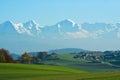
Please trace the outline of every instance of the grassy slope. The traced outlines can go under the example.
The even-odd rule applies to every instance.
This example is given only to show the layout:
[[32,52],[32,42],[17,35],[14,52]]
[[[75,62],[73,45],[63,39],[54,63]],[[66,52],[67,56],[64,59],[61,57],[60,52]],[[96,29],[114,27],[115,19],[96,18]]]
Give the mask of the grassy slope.
[[17,64],[12,64],[4,63],[0,63],[0,80],[120,80],[120,72],[110,72],[94,73],[87,72],[85,71],[77,70],[69,68],[57,66],[53,66],[41,65],[33,65]]
[[[73,58],[73,56],[77,55],[75,54],[58,54],[58,58],[59,56],[60,60],[48,60],[43,62],[46,64],[50,64],[57,65],[66,66],[66,65],[74,63],[75,64],[81,63],[82,61],[82,63],[87,62],[87,61]],[[68,67],[69,66],[67,66],[67,67]]]
[[65,74],[63,75],[70,74],[74,74],[83,73],[87,73],[84,71],[82,71],[74,69],[64,67],[58,66],[54,66],[40,65],[32,65],[18,64],[1,63],[0,64],[0,80],[14,80],[15,77],[15,79],[20,78],[22,79],[21,80],[23,79],[21,78],[31,77],[47,76],[53,75],[57,75],[60,74],[58,75],[63,74],[61,75]]
[[120,67],[115,67],[115,66],[104,63],[90,63],[90,61],[89,61],[78,59],[73,58],[73,56],[77,55],[75,54],[58,54],[58,58],[59,56],[60,60],[48,60],[44,62],[46,64],[57,65],[69,67],[78,69],[83,70],[91,71],[96,72],[111,71],[118,71],[119,70],[120,72]]

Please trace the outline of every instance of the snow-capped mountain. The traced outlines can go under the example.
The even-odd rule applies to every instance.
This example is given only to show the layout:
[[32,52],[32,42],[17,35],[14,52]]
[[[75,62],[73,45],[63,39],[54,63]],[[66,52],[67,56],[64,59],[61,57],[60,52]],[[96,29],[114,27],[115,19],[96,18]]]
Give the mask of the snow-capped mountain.
[[80,30],[80,26],[73,21],[69,19],[68,19],[61,21],[55,24],[56,25],[48,26],[44,26],[41,30],[41,34],[43,34],[45,36],[49,37],[54,36],[55,37],[60,36],[64,36],[66,33],[71,32],[76,32]]
[[118,28],[120,28],[115,24],[101,23],[92,23],[94,24],[87,23],[83,23],[82,26],[85,30],[89,31],[90,35],[90,37],[97,38],[98,37],[102,37],[100,36],[108,38],[109,37],[117,37]]
[[35,21],[31,20],[25,23],[15,23],[11,21],[7,21],[1,24],[0,25],[0,34],[4,35],[2,34],[7,35],[12,35],[10,34],[15,35],[19,34],[22,35],[38,35],[40,32],[40,28],[39,23],[38,25]]
[[119,43],[120,43],[119,38],[120,40],[120,23],[114,23],[116,24],[109,23],[111,24],[105,23],[84,23],[78,24],[74,21],[69,19],[64,19],[66,20],[59,21],[59,22],[52,25],[44,26],[42,26],[36,22],[37,21],[32,20],[22,23],[16,23],[12,21],[7,21],[0,24],[0,48],[5,48],[14,52],[22,53],[25,51],[32,51],[30,52],[36,51],[48,49],[62,48],[66,48],[66,47],[70,48],[74,47],[79,48],[87,48],[88,50],[92,50],[97,49],[97,50],[116,49],[120,49]]
[[40,25],[33,20],[31,20],[25,23],[23,23],[23,25],[27,31],[30,31],[28,32],[32,35],[39,35],[40,33]]
[[69,19],[65,19],[67,20],[64,20],[60,22],[59,22],[54,26],[58,27],[59,31],[64,33],[69,32],[75,32],[79,31],[80,27],[80,26],[73,21]]
[[86,23],[78,24],[73,21],[70,19],[67,19],[63,20],[59,22],[54,25],[41,27],[36,21],[32,20],[28,21],[24,23],[15,23],[11,21],[7,21],[1,24],[0,25],[0,35],[19,35],[17,34],[21,35],[36,36],[50,38],[60,37],[67,38],[91,38],[108,37],[120,37],[120,23],[113,24],[101,23],[92,23],[94,24]]

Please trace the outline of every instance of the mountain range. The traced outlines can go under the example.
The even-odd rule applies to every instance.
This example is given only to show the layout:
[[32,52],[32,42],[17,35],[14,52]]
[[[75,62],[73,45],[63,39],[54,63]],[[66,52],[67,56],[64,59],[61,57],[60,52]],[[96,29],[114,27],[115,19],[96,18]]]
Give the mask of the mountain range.
[[120,38],[120,23],[113,24],[105,23],[86,23],[78,24],[73,21],[74,20],[68,19],[64,19],[66,20],[63,20],[53,25],[47,26],[42,26],[35,21],[33,20],[27,21],[29,22],[21,23],[15,23],[11,21],[5,21],[5,22],[0,24],[0,33],[1,37],[3,35],[20,35],[18,36],[24,35],[31,36],[35,36],[43,38],[58,38],[56,37],[63,38],[68,38],[66,39],[73,38],[91,38],[108,37],[115,37]]
[[115,24],[109,23],[84,23],[78,24],[74,21],[70,19],[66,19],[56,23],[53,25],[49,25],[45,26],[41,25],[34,20],[31,20],[24,23],[16,23],[12,21],[6,21],[0,24],[0,48],[4,48],[7,49],[13,53],[18,53],[20,54],[26,51],[29,52],[45,51],[57,49],[66,48],[82,48],[86,50],[93,50],[91,51],[98,50],[116,50],[120,49],[119,43],[120,41],[120,23],[113,23]]

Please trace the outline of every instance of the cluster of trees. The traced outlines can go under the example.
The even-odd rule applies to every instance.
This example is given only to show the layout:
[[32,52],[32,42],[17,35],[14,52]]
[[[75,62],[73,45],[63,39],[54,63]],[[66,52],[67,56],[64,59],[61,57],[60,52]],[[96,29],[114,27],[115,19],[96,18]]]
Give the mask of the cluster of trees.
[[10,63],[14,62],[13,58],[10,56],[9,51],[4,49],[0,49],[0,62],[6,62]]
[[33,60],[33,58],[29,55],[30,54],[26,52],[20,57],[19,61],[22,63],[29,63],[30,64]]
[[53,53],[49,54],[46,52],[37,52],[30,54],[32,53],[28,53],[26,52],[20,57],[21,58],[17,61],[21,63],[26,63],[39,64],[46,60],[54,60],[59,59],[56,53]]
[[89,51],[85,52],[81,52],[75,55],[74,58],[77,58],[86,60],[94,62],[99,62],[113,60],[120,60],[120,51],[103,51],[105,52],[97,51]]
[[32,57],[26,52],[20,57],[18,61],[15,61],[11,55],[10,54],[8,50],[4,49],[0,49],[0,62],[3,63],[14,63],[18,62],[25,63],[30,63],[32,61]]
[[108,61],[109,60],[113,59],[114,60],[120,60],[120,51],[119,50],[117,51],[105,51],[104,54],[104,60]]
[[59,59],[56,53],[49,54],[46,52],[40,52],[34,53],[34,55],[29,54],[31,53],[26,52],[21,55],[17,60],[14,60],[12,56],[10,54],[8,50],[4,49],[0,49],[0,62],[14,63],[18,62],[17,63],[31,64],[34,63],[32,64],[38,63],[42,63],[42,61],[48,60],[52,60]]
[[58,60],[59,58],[57,54],[55,53],[48,54],[47,52],[32,52],[34,53],[29,53],[32,57],[34,61],[31,63],[41,63],[46,60]]

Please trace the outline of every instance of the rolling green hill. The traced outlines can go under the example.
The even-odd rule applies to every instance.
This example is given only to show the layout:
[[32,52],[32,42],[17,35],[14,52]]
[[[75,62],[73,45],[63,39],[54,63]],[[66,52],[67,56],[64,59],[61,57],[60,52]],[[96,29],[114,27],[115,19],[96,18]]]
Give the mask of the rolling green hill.
[[120,72],[101,72],[97,73],[84,71],[80,70],[73,69],[59,66],[53,66],[43,65],[39,65],[23,64],[14,64],[4,63],[0,63],[0,80],[120,80]]
[[[77,54],[57,54],[57,55],[59,59],[55,60],[49,60],[43,61],[44,64],[49,65],[54,65],[63,66],[67,67],[74,68],[81,70],[85,70],[95,72],[99,72],[114,71],[120,71],[120,67],[114,65],[108,62],[92,62],[90,61],[77,58],[75,58],[73,57]],[[116,63],[117,65],[119,62]],[[115,65],[115,61],[114,63]]]
[[4,63],[0,63],[0,80],[15,80],[13,79],[17,80],[16,79],[18,80],[19,77],[20,79],[21,80],[25,79],[23,78],[38,77],[45,76],[56,75],[60,75],[75,74],[82,73],[86,73],[86,71],[78,70],[64,67],[58,66],[54,66],[42,65],[38,65],[24,64],[14,64]]

